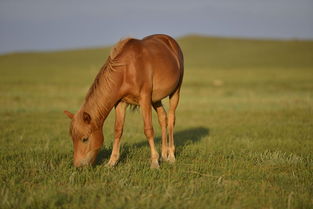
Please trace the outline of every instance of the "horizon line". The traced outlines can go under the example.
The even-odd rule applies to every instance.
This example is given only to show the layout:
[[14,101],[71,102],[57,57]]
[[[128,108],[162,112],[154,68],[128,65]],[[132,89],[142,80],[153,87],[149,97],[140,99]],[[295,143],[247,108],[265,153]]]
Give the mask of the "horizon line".
[[[298,41],[301,42],[313,42],[313,38],[284,37],[250,36],[243,36],[245,35],[240,36],[234,35],[236,36],[220,35],[209,34],[197,33],[188,33],[184,35],[173,36],[177,40],[178,40],[190,37],[206,38],[225,39],[243,40],[252,41],[261,41],[294,42]],[[27,49],[15,50],[4,52],[0,52],[0,56],[12,55],[16,54],[37,53],[45,53],[68,52],[72,51],[89,50],[93,50],[109,48],[113,45],[120,40],[120,39],[116,41],[116,42],[108,44],[100,45],[93,45],[66,47],[39,49]],[[132,37],[135,38],[139,38],[137,37]]]

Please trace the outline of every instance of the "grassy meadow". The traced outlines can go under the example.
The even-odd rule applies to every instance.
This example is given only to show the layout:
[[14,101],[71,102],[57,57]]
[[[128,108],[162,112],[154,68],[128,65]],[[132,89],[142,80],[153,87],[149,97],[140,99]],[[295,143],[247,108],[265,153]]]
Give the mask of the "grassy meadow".
[[[114,112],[110,114],[104,126],[105,144],[97,160],[97,166],[76,170],[72,165],[72,143],[68,133],[69,119],[63,114],[63,110],[76,111],[82,103],[85,95],[99,69],[105,61],[110,48],[47,52],[20,53],[0,55],[0,208],[125,208],[129,209],[142,208],[163,209],[167,208],[254,209],[288,209],[313,208],[313,41],[296,41],[249,40],[194,36],[188,36],[178,40],[185,54],[185,74],[180,103],[177,112],[175,136],[177,162],[173,165],[162,163],[159,170],[151,170],[149,163],[150,152],[148,144],[143,133],[143,124],[139,112],[127,112],[124,132],[121,149],[121,160],[115,168],[108,168],[104,165],[108,160],[112,148]],[[160,129],[154,112],[154,125],[156,132],[156,144],[160,149]]]

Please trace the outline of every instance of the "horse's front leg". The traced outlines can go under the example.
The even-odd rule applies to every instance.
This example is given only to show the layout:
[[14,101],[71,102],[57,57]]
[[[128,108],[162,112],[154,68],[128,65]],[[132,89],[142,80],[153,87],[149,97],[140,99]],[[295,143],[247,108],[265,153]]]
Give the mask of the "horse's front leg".
[[159,155],[155,147],[154,138],[154,132],[152,124],[152,110],[151,95],[142,95],[139,104],[140,102],[140,107],[144,122],[144,131],[145,135],[148,140],[150,146],[151,154],[151,168],[159,168]]
[[120,101],[115,107],[115,125],[114,132],[115,130],[114,138],[113,147],[109,162],[108,161],[107,165],[112,167],[116,165],[119,159],[120,155],[120,139],[122,135],[123,131],[123,127],[125,119],[125,114],[127,106],[127,103]]

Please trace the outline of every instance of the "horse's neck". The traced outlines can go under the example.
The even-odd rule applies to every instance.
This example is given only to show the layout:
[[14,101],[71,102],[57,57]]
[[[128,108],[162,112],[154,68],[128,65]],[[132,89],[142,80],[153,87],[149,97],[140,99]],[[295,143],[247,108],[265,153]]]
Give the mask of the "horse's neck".
[[95,88],[91,91],[90,95],[88,95],[83,106],[82,105],[83,110],[89,114],[90,114],[91,118],[96,122],[97,126],[102,127],[104,121],[107,117],[110,112],[119,99],[118,96],[117,92],[118,90],[118,86],[114,83],[112,83],[112,79],[111,74],[107,73],[103,73],[102,76],[95,80],[95,82],[99,82]]

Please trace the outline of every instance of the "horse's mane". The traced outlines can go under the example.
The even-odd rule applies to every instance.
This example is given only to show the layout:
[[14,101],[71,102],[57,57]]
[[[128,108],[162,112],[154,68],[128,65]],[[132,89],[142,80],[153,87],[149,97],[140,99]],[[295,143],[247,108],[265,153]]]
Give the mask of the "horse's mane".
[[121,63],[118,59],[118,57],[121,53],[123,51],[124,47],[132,38],[127,38],[121,40],[116,44],[113,46],[110,52],[110,54],[105,63],[101,68],[97,75],[86,96],[85,101],[89,100],[90,98],[98,87],[99,87],[100,83],[100,80],[104,79],[105,80],[106,80],[108,85],[113,82],[110,77],[110,75],[103,77],[103,75],[107,73],[110,74],[110,73],[115,71],[115,67],[121,66],[126,64]]
[[126,38],[121,40],[115,45],[114,45],[110,52],[110,58],[113,60],[120,54],[126,44],[127,43],[133,38]]

